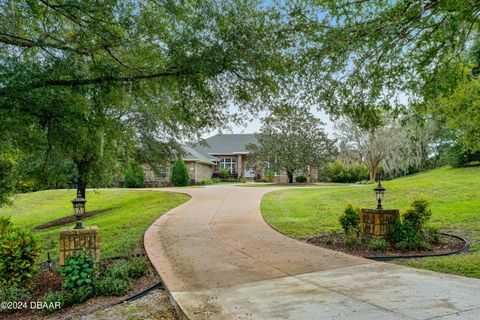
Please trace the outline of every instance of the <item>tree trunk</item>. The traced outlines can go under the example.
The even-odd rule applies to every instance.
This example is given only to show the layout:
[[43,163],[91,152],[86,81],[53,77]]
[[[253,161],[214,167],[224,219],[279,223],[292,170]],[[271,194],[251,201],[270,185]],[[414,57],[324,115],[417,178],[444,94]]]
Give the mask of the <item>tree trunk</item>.
[[376,182],[376,180],[377,170],[378,166],[372,166],[370,169],[370,182]]
[[88,165],[85,161],[76,162],[76,164],[78,173],[77,182],[77,194],[80,194],[82,198],[86,199],[86,191],[87,181],[88,169]]
[[293,183],[293,172],[287,170],[287,174],[289,183]]

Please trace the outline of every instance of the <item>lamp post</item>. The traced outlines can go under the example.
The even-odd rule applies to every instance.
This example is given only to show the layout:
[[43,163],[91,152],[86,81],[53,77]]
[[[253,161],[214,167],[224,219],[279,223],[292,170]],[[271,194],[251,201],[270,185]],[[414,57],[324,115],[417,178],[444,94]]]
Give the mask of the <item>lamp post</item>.
[[86,201],[82,196],[79,190],[77,193],[77,197],[71,201],[73,205],[73,213],[77,220],[74,229],[83,229],[82,220],[82,216],[84,215],[85,211],[85,205]]
[[377,204],[377,209],[383,209],[382,206],[382,202],[384,194],[386,190],[381,184],[381,181],[379,181],[377,187],[374,188],[375,194],[376,192]]

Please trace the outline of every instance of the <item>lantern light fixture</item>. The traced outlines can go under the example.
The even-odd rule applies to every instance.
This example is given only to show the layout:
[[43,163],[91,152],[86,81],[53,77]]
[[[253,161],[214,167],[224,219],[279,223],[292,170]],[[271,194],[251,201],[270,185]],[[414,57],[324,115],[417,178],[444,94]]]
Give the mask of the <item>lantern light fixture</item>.
[[385,188],[381,185],[381,181],[379,181],[377,186],[374,188],[375,194],[376,192],[377,205],[377,209],[383,209],[382,204],[383,197],[385,192],[386,192],[386,188]]
[[77,197],[71,201],[73,205],[73,214],[76,218],[77,219],[75,228],[73,229],[83,229],[82,221],[82,217],[85,213],[85,207],[86,199],[83,198],[80,191],[77,192]]

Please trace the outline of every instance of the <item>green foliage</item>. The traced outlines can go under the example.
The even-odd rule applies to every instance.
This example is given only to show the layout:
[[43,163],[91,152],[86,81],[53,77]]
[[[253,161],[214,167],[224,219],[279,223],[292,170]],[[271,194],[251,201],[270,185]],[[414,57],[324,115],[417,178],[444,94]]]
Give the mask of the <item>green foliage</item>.
[[26,290],[26,289],[19,286],[15,286],[8,285],[4,286],[0,286],[0,302],[7,301],[5,302],[26,301],[30,298],[31,295],[30,292]]
[[38,267],[35,262],[40,254],[40,248],[36,239],[30,231],[25,229],[20,228],[9,225],[8,219],[2,219],[3,229],[7,231],[0,238],[0,285],[19,286],[28,286],[38,271]]
[[369,242],[368,245],[369,249],[374,250],[387,250],[389,246],[389,242],[382,238],[377,238],[373,237]]
[[473,162],[480,162],[480,151],[473,152],[465,149],[463,146],[457,143],[447,149],[447,158],[448,162],[451,166],[456,168],[469,166]]
[[430,218],[432,214],[429,203],[426,199],[422,198],[418,198],[411,203],[411,207],[406,210],[403,214],[404,221],[409,221],[414,227],[417,232],[421,232],[425,224]]
[[296,182],[299,183],[303,183],[307,182],[307,177],[302,175],[298,176],[295,179]]
[[345,183],[353,183],[369,179],[369,172],[367,166],[363,165],[359,165],[345,166],[339,161],[335,161],[326,164],[322,169],[320,173],[322,179],[330,182]]
[[[12,160],[7,158],[5,154],[0,154],[0,207],[5,204],[9,204],[10,200],[9,198],[13,193],[15,189],[15,182],[13,172],[13,168],[14,164]],[[3,151],[0,147],[0,152],[4,153]]]
[[212,185],[214,183],[212,179],[208,178],[206,179],[201,180],[195,184],[199,185]]
[[190,181],[188,170],[183,160],[179,159],[174,164],[172,168],[172,173],[171,182],[173,186],[188,186]]
[[[65,298],[63,293],[59,292],[57,293],[49,293],[45,294],[41,301],[42,301],[42,304],[46,304],[47,306],[48,307],[42,309],[42,313],[46,315],[51,314],[59,310],[64,307],[65,303]],[[51,304],[56,302],[60,302],[60,308],[53,308],[55,307],[50,308]]]
[[423,233],[423,237],[427,243],[429,243],[433,245],[439,244],[440,242],[440,234],[438,229],[434,227],[429,227],[425,228]]
[[10,220],[10,217],[2,216],[0,216],[0,236],[5,236],[8,232],[9,228],[11,228],[12,224]]
[[354,248],[358,246],[359,242],[356,231],[352,229],[348,229],[348,230],[346,233],[345,242],[345,246],[348,248]]
[[93,258],[82,253],[73,256],[69,258],[65,259],[65,265],[61,269],[61,274],[64,280],[63,287],[68,290],[76,289],[83,287],[92,287],[97,278],[97,266]]
[[247,179],[246,178],[242,178],[238,181],[241,183],[246,183],[247,181]]
[[345,209],[343,213],[339,216],[339,221],[342,227],[346,234],[351,230],[356,231],[358,231],[360,222],[360,218],[359,209],[354,209],[352,205],[350,203]]
[[418,249],[422,247],[422,240],[420,236],[416,230],[412,222],[406,221],[397,220],[395,223],[394,228],[390,236],[396,248],[402,251],[413,250]]
[[307,107],[283,103],[276,107],[274,111],[269,116],[264,119],[260,134],[257,135],[258,144],[251,144],[246,147],[249,152],[249,161],[260,163],[268,163],[274,165],[275,169],[285,170],[289,177],[289,183],[293,183],[293,173],[297,170],[329,160],[335,152],[336,148],[333,141],[325,134],[323,122],[314,115]]
[[124,182],[126,187],[129,188],[140,188],[144,187],[144,171],[143,166],[137,163],[130,163],[126,169],[124,175]]
[[101,279],[96,283],[96,288],[97,294],[105,296],[122,296],[126,294],[133,286],[131,279],[127,278],[117,278],[112,276],[108,276]]
[[266,178],[268,182],[272,182],[274,178],[275,174],[275,172],[273,170],[267,169],[264,174],[265,180]]
[[226,179],[230,177],[230,170],[227,168],[223,168],[221,169],[220,169],[219,173],[219,177],[222,179]]
[[150,264],[146,258],[142,257],[134,257],[129,259],[127,263],[128,269],[128,276],[133,279],[136,279],[141,277],[147,274],[150,268]]
[[[80,304],[84,302],[98,294],[98,292],[96,292],[96,286],[90,285],[86,286],[83,286],[74,288],[67,291],[64,303],[65,306],[70,306],[76,304]],[[97,281],[96,280],[95,284],[99,282]]]

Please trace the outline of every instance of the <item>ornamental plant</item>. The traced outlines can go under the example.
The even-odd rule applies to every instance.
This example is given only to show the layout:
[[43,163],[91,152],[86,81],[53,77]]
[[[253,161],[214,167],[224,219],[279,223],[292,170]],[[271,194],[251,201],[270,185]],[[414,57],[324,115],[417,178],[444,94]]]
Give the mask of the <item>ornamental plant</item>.
[[67,290],[73,290],[82,287],[92,287],[97,278],[97,266],[93,258],[82,253],[73,256],[69,258],[65,259],[65,264],[60,271],[63,278],[64,279],[63,288]]
[[359,210],[353,208],[352,204],[348,204],[344,211],[344,213],[340,215],[339,220],[340,223],[345,233],[349,233],[350,230],[358,231],[359,229],[360,221],[360,217]]
[[171,182],[173,186],[188,186],[190,181],[188,170],[183,160],[179,159],[174,164],[172,168],[172,173]]
[[36,239],[29,230],[16,227],[13,226],[8,218],[1,218],[0,223],[0,286],[12,286],[27,287],[31,282],[38,271],[38,267],[36,261],[40,254],[40,248]]

